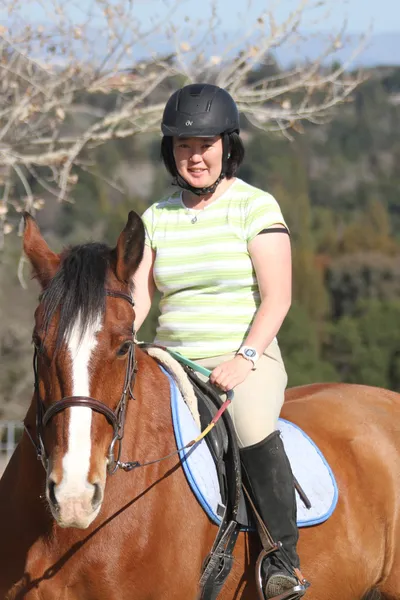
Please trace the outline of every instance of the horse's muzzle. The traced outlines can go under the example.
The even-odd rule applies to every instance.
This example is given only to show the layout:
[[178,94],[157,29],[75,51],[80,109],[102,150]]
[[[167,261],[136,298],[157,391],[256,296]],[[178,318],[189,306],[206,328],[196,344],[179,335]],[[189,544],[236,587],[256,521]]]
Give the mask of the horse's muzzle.
[[72,489],[61,482],[58,486],[50,476],[47,483],[46,495],[52,514],[54,518],[60,526],[65,528],[72,527],[83,529],[87,528],[97,516],[101,508],[103,497],[103,486],[99,483],[92,484],[88,482],[80,489]]

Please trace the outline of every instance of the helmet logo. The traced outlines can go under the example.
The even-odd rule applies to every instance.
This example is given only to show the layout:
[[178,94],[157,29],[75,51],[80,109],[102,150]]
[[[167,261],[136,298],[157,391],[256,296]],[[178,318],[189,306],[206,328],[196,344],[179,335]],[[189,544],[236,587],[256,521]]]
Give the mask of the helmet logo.
[[187,120],[185,124],[187,126],[191,126],[193,125],[193,121],[189,120]]

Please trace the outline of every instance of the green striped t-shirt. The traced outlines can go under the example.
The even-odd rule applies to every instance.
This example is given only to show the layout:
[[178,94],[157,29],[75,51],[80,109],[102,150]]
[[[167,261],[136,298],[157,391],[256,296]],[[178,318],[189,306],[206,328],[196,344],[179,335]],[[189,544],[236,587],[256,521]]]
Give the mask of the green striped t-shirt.
[[154,279],[156,286],[161,293],[160,314],[155,342],[171,348],[191,359],[210,357],[238,350],[246,337],[260,303],[260,297],[257,281],[248,250],[248,243],[262,230],[276,224],[286,225],[279,206],[273,196],[238,179],[222,195],[202,210],[189,209],[183,204],[181,192],[177,191],[169,197],[154,204],[142,216],[146,229],[146,244],[155,250]]

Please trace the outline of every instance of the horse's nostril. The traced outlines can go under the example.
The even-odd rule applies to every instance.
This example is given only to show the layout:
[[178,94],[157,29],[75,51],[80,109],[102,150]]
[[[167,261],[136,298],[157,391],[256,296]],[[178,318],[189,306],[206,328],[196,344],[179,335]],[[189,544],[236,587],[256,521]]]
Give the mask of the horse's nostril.
[[49,500],[55,510],[58,510],[59,508],[58,502],[55,495],[55,491],[56,483],[51,478],[48,483],[48,494]]
[[96,484],[93,484],[94,491],[92,499],[92,505],[93,509],[96,509],[102,501],[102,491],[101,487],[98,483],[94,483]]

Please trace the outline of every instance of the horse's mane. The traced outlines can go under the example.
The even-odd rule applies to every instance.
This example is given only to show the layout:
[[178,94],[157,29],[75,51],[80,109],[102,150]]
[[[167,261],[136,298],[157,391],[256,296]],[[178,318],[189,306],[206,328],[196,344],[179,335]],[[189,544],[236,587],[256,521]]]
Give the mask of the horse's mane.
[[44,327],[47,332],[51,320],[59,307],[59,325],[55,350],[59,349],[64,339],[68,337],[77,318],[80,317],[81,338],[90,325],[94,323],[98,317],[104,313],[105,305],[105,287],[107,270],[110,264],[111,250],[106,244],[96,243],[89,243],[68,248],[62,255],[60,266],[58,271],[42,294],[41,298],[44,310]]

